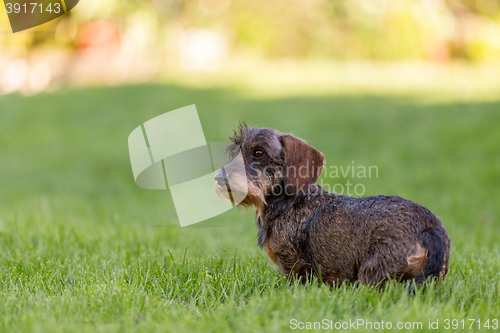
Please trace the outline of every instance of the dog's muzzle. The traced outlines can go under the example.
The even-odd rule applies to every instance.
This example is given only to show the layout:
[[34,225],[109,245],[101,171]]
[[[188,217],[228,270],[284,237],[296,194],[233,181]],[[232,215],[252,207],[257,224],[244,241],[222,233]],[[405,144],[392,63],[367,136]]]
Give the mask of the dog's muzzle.
[[227,183],[227,178],[225,173],[223,169],[221,167],[221,169],[214,177],[215,180],[219,186],[225,186]]

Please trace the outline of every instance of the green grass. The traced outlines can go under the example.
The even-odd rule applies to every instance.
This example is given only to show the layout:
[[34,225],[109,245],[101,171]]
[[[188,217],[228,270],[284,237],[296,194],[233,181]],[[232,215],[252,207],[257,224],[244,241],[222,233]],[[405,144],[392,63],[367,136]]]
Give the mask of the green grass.
[[[425,331],[429,322],[438,320],[442,330],[445,319],[481,319],[481,326],[488,320],[500,319],[499,290],[500,250],[499,217],[500,156],[499,151],[500,99],[465,101],[456,98],[434,103],[423,94],[399,94],[392,95],[361,93],[277,96],[262,98],[229,88],[193,88],[171,84],[152,84],[112,88],[74,89],[28,97],[13,95],[0,97],[0,331],[117,332],[159,330],[169,332],[279,331],[289,329],[291,318],[303,322],[329,319],[335,322],[362,319],[374,322],[422,322]],[[233,210],[205,222],[186,228],[179,228],[169,191],[144,190],[134,184],[128,155],[127,136],[136,126],[164,112],[193,103],[197,105],[207,141],[224,141],[239,120],[295,133],[325,153],[328,166],[378,166],[378,178],[363,179],[323,178],[325,183],[363,183],[367,195],[399,195],[428,207],[443,221],[451,237],[452,245],[449,275],[443,283],[411,296],[402,285],[393,284],[383,293],[367,287],[347,286],[332,288],[314,283],[304,286],[287,284],[256,244],[256,229],[252,212]]]

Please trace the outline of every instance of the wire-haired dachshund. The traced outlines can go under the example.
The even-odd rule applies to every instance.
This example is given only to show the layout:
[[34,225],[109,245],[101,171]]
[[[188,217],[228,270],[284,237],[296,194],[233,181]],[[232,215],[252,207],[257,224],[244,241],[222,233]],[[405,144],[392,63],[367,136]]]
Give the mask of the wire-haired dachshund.
[[[271,129],[251,127],[241,124],[230,139],[234,142],[227,148],[231,159],[215,176],[217,193],[229,201],[238,193],[242,198],[239,206],[252,206],[255,210],[258,229],[258,245],[264,249],[271,260],[287,275],[292,274],[305,281],[314,274],[330,285],[348,281],[380,286],[389,279],[412,280],[420,284],[428,278],[443,279],[449,269],[450,239],[445,228],[438,218],[427,209],[411,201],[395,196],[350,197],[328,192],[315,183],[320,175],[324,164],[324,154],[297,137]],[[244,160],[245,171],[234,167],[234,160],[238,156]]]

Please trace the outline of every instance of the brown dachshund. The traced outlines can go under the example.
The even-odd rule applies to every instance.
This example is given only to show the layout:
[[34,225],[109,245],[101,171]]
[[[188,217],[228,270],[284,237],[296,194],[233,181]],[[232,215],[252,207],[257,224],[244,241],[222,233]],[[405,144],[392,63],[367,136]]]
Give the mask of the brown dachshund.
[[[229,201],[236,194],[244,194],[240,206],[252,206],[255,210],[258,229],[258,244],[264,249],[271,260],[287,275],[293,274],[304,281],[314,274],[330,285],[348,281],[381,286],[388,279],[413,280],[420,284],[428,278],[443,279],[449,269],[450,239],[445,228],[438,218],[427,209],[415,203],[396,196],[350,197],[328,192],[315,183],[320,175],[323,167],[324,156],[321,152],[292,135],[282,133],[273,129],[248,127],[243,123],[230,139],[234,143],[227,149],[232,159],[215,177],[217,193]],[[240,154],[243,159],[246,171],[233,167],[234,158]]]

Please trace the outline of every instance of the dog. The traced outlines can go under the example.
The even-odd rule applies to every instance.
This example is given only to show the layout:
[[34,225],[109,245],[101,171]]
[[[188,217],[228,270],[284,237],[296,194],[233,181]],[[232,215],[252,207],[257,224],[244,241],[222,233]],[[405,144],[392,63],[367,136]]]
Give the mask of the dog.
[[[347,281],[382,287],[390,279],[421,284],[428,279],[442,280],[449,270],[450,239],[445,228],[438,218],[427,209],[411,201],[395,196],[350,197],[328,192],[315,183],[322,172],[325,157],[322,153],[299,138],[273,129],[249,127],[242,122],[230,139],[232,143],[227,150],[231,159],[215,176],[215,188],[220,197],[232,201],[238,193],[242,198],[239,207],[254,207],[256,214],[256,222],[258,229],[258,244],[285,275],[307,282],[313,275],[331,286]],[[242,158],[245,166],[244,171],[234,166],[237,155]]]

